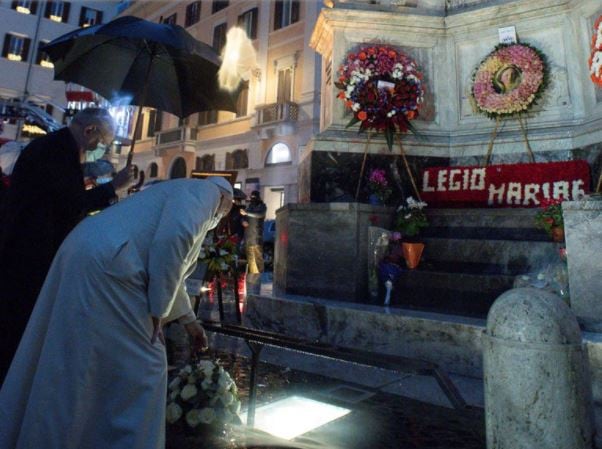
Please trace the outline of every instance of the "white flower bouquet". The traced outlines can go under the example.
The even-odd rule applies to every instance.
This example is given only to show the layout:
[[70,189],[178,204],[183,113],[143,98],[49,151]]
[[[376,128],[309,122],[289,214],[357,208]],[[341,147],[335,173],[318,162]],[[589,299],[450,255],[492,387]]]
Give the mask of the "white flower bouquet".
[[210,430],[219,431],[229,424],[241,423],[238,416],[241,404],[238,398],[238,390],[230,375],[216,362],[208,360],[200,360],[194,364],[184,366],[170,382],[168,387],[167,398],[166,419],[169,427],[179,427],[185,434],[202,434]]

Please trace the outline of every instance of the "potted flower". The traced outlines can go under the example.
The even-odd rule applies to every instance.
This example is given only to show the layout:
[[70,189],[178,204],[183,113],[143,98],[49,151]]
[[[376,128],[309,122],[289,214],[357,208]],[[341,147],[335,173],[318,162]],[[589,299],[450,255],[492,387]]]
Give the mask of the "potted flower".
[[404,257],[408,268],[413,269],[418,265],[424,247],[424,243],[416,241],[419,234],[422,229],[428,226],[428,219],[423,209],[427,206],[427,202],[417,201],[411,196],[397,208],[394,226],[396,231],[400,233],[402,237],[402,248]]
[[373,169],[370,173],[368,181],[368,186],[371,192],[370,199],[370,203],[376,205],[380,204],[382,205],[386,204],[392,193],[392,190],[386,177],[386,173],[384,169]]
[[549,236],[556,242],[562,242],[564,239],[564,225],[562,212],[561,201],[557,199],[546,199],[541,202],[542,209],[535,215],[535,221],[537,226],[544,229]]
[[167,430],[176,438],[196,438],[222,434],[228,425],[241,423],[238,415],[241,406],[236,385],[228,373],[219,363],[209,360],[202,360],[186,365],[170,380],[167,393],[167,405],[166,410]]

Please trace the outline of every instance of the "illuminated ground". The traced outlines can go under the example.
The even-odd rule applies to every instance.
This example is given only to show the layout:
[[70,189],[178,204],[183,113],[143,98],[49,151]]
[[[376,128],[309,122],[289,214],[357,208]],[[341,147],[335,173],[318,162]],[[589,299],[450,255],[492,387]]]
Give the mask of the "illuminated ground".
[[[203,438],[203,445],[184,443],[172,435],[168,444],[168,449],[186,449],[194,447],[207,449],[220,448],[279,448],[378,449],[392,448],[449,449],[455,448],[472,449],[485,449],[483,412],[480,408],[461,412],[382,392],[372,392],[364,387],[341,383],[340,381],[262,363],[260,369],[258,387],[258,405],[269,403],[288,396],[299,395],[351,409],[349,414],[305,434],[291,441],[277,439],[258,432],[234,431],[229,435],[229,439],[215,438]],[[249,366],[246,359],[222,353],[212,353],[213,357],[217,356],[236,380],[244,405],[248,396],[248,384]],[[173,445],[176,440],[179,445]]]

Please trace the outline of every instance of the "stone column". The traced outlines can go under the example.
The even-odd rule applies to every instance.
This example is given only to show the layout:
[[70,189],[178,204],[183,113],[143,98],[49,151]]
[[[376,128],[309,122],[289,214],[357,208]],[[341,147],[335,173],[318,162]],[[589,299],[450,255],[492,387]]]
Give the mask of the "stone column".
[[592,449],[593,424],[591,386],[587,368],[587,361],[577,320],[565,303],[556,295],[539,289],[523,288],[508,291],[499,297],[490,310],[487,322],[487,331],[484,337],[484,376],[487,449]]
[[602,197],[593,197],[589,200],[562,202],[568,267],[570,302],[572,310],[587,330],[602,332]]

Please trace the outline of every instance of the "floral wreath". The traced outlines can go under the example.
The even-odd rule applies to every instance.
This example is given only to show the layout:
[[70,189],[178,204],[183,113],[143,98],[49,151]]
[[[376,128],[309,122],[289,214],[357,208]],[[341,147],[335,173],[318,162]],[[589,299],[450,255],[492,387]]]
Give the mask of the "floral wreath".
[[545,55],[534,47],[527,44],[515,43],[513,44],[500,44],[481,62],[473,74],[473,81],[471,94],[478,111],[485,114],[490,118],[508,117],[528,111],[537,102],[548,83],[548,67]]
[[600,16],[595,23],[594,27],[595,33],[592,38],[591,51],[591,55],[589,59],[590,77],[595,84],[602,87],[602,16]]
[[368,46],[348,54],[346,60],[339,68],[339,78],[335,85],[341,92],[337,95],[353,113],[353,117],[346,127],[350,127],[360,121],[360,132],[367,130],[384,131],[389,149],[391,150],[395,132],[415,131],[409,122],[418,117],[419,108],[424,98],[423,77],[413,60],[407,55],[391,46]]

